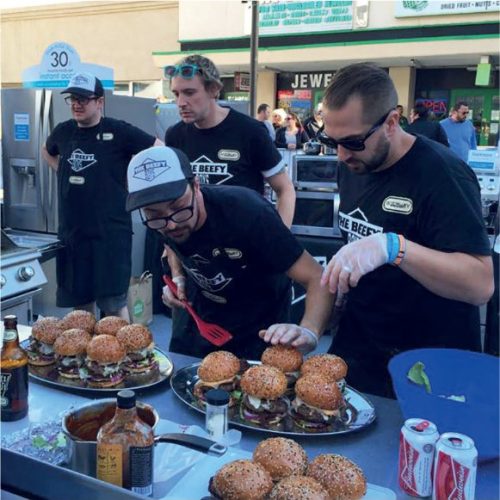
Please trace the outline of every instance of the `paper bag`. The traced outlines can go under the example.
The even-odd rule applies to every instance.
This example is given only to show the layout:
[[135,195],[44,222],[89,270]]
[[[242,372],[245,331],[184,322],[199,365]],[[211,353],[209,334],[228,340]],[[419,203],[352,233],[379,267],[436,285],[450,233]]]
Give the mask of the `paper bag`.
[[151,323],[153,319],[152,294],[152,284],[153,276],[149,271],[145,271],[140,277],[131,277],[128,293],[127,304],[131,323],[136,323],[144,325],[147,325]]

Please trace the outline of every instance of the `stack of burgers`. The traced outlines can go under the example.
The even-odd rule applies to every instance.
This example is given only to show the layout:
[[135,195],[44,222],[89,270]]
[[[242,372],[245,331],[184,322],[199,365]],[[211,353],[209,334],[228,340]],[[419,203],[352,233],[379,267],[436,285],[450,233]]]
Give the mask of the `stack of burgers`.
[[194,388],[193,395],[198,399],[200,406],[204,406],[204,393],[211,388],[222,388],[231,393],[230,407],[239,402],[239,415],[241,420],[266,427],[279,425],[287,415],[291,416],[295,425],[309,432],[329,431],[336,422],[344,420],[346,403],[343,395],[347,365],[340,357],[330,354],[321,354],[310,357],[304,361],[301,353],[294,348],[278,345],[266,348],[261,358],[262,364],[252,366],[242,372],[240,360],[230,352],[222,351],[213,352],[203,359],[198,369],[198,380]]
[[103,388],[114,387],[122,382],[127,376],[152,374],[158,370],[158,364],[154,357],[154,344],[151,332],[144,326],[136,324],[129,325],[127,321],[115,316],[109,316],[97,321],[91,312],[76,310],[69,313],[63,318],[47,317],[37,320],[32,328],[32,334],[27,350],[30,365],[38,366],[48,366],[55,363],[58,375],[64,379],[85,380],[88,387]]
[[329,500],[334,499],[357,500],[365,496],[367,487],[366,479],[361,469],[353,462],[344,456],[333,454],[321,454],[309,462],[305,450],[294,440],[283,438],[271,438],[261,442],[254,450],[252,460],[237,460],[224,465],[210,481],[209,490],[214,498],[222,500]]

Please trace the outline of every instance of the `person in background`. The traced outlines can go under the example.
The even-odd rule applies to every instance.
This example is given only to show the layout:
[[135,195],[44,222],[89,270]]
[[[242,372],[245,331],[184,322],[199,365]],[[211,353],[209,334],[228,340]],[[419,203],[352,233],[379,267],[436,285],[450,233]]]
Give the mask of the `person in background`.
[[477,150],[476,130],[471,121],[467,119],[469,112],[469,108],[467,103],[463,101],[458,101],[452,109],[449,117],[440,121],[441,125],[446,132],[451,150],[466,163],[468,163],[469,150]]
[[392,357],[402,351],[426,347],[441,347],[481,351],[481,336],[478,306],[487,302],[494,290],[491,251],[482,215],[479,185],[475,174],[448,149],[425,137],[410,135],[401,129],[396,105],[398,97],[394,85],[387,72],[371,63],[358,63],[339,69],[324,94],[323,106],[324,134],[320,138],[330,146],[336,147],[339,161],[338,180],[340,202],[339,222],[346,244],[332,257],[323,274],[322,282],[343,306],[337,333],[329,351],[344,357],[349,367],[347,383],[364,392],[394,397],[387,365]]
[[[128,211],[140,209],[144,224],[151,229],[158,231],[173,250],[191,278],[189,285],[198,288],[192,306],[205,321],[215,323],[230,331],[234,337],[221,348],[247,359],[259,359],[266,345],[258,335],[279,333],[282,343],[290,343],[296,347],[316,345],[327,323],[332,305],[332,297],[320,284],[322,268],[300,245],[270,203],[253,190],[235,186],[202,185],[193,173],[188,159],[182,151],[166,147],[152,147],[138,154],[131,161],[128,170],[129,193],[127,203]],[[189,323],[181,328],[174,325],[169,350],[193,356],[202,357],[219,348],[201,337],[194,322],[189,318]],[[291,324],[289,319],[290,301],[290,278],[299,283],[306,289],[305,312],[299,325]],[[184,307],[167,288],[164,298],[166,304],[175,308]],[[170,167],[161,169],[161,164]]]
[[300,120],[294,112],[289,111],[285,119],[285,127],[279,128],[276,132],[276,138],[275,143],[277,147],[292,150],[297,150],[302,149],[303,144],[309,140],[308,136],[302,127]]
[[178,64],[165,67],[165,76],[170,79],[170,87],[179,110],[181,121],[168,129],[165,135],[165,144],[182,150],[190,160],[194,171],[202,183],[245,186],[263,194],[265,180],[277,194],[277,209],[287,227],[291,226],[295,205],[295,191],[280,154],[266,131],[258,121],[231,108],[220,106],[217,101],[223,87],[218,70],[211,60],[201,55],[191,55],[180,60]]
[[264,124],[273,142],[275,139],[275,131],[273,126],[269,120],[271,114],[271,110],[269,105],[263,103],[258,106],[257,111],[257,120]]
[[406,132],[413,134],[417,134],[425,136],[448,147],[449,145],[446,133],[440,123],[429,119],[429,109],[422,103],[417,103],[411,111],[410,114],[410,120],[411,122],[406,129]]
[[285,126],[285,121],[287,114],[285,110],[281,108],[276,108],[278,109],[273,110],[271,116],[273,128],[276,130],[284,126]]
[[315,140],[319,132],[323,126],[322,113],[322,106],[323,106],[321,102],[319,102],[316,107],[312,116],[305,120],[303,126],[309,140]]
[[405,131],[409,124],[408,120],[404,114],[404,108],[402,105],[398,104],[396,107],[396,109],[399,115],[399,123],[400,127]]
[[130,214],[124,209],[127,194],[126,169],[132,156],[145,148],[164,143],[140,129],[123,121],[103,116],[104,100],[104,90],[101,80],[88,73],[77,73],[71,80],[68,87],[61,93],[69,94],[65,99],[70,106],[73,119],[58,124],[42,146],[42,154],[49,166],[57,172],[58,181],[59,221],[58,235],[63,246],[56,256],[57,276],[57,306],[88,310],[95,313],[95,303],[105,315],[116,315],[129,320],[126,303],[131,271],[132,228]]

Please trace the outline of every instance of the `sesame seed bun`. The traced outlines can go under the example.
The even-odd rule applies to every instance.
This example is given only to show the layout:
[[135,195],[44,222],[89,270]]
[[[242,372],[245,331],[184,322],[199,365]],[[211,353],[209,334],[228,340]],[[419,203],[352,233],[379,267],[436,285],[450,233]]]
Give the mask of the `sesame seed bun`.
[[55,317],[46,317],[39,319],[33,324],[32,329],[32,336],[39,341],[50,345],[54,344],[56,339],[64,330],[61,320]]
[[261,360],[263,364],[275,367],[286,373],[289,372],[294,372],[299,370],[303,361],[303,356],[298,350],[292,347],[281,345],[278,345],[266,348],[262,355]]
[[60,356],[75,356],[85,354],[87,346],[92,337],[88,332],[82,329],[70,329],[63,332],[56,340],[54,344],[54,351]]
[[96,323],[94,327],[94,334],[97,335],[103,334],[112,335],[116,335],[119,329],[129,324],[126,320],[116,316],[108,316],[103,318]]
[[202,361],[197,372],[201,380],[208,382],[215,382],[232,378],[240,371],[240,361],[235,355],[227,351],[216,351],[207,355]]
[[337,385],[334,381],[330,381],[326,379],[321,375],[317,374],[309,374],[298,379],[295,386],[296,395],[306,404],[325,410],[336,410],[343,405],[344,401],[343,397]]
[[307,476],[314,478],[326,489],[332,498],[343,500],[357,500],[362,498],[366,493],[366,479],[361,468],[344,456],[332,454],[322,454],[313,459],[308,467]]
[[243,392],[256,398],[263,399],[275,399],[283,395],[287,388],[287,380],[283,372],[274,367],[263,365],[257,365],[250,368],[243,373],[240,384]]
[[139,324],[132,324],[130,325],[122,326],[116,334],[116,338],[121,342],[127,352],[132,352],[144,349],[150,345],[153,341],[152,334],[148,328]]
[[212,486],[218,496],[225,500],[264,500],[272,489],[273,485],[270,475],[263,467],[249,460],[236,460],[225,465],[217,472],[213,479]]
[[116,337],[109,335],[99,335],[93,337],[87,346],[87,357],[91,360],[104,364],[109,363],[118,363],[122,361],[125,356],[125,350],[121,343],[117,339]]
[[307,469],[308,459],[305,451],[295,440],[279,437],[275,438],[270,438],[260,442],[253,452],[253,461],[263,466],[270,474],[274,482],[278,481],[286,477],[294,475],[304,475]]
[[305,375],[311,373],[320,373],[329,380],[338,381],[346,376],[348,367],[344,360],[341,358],[332,354],[319,354],[310,357],[303,362],[301,369],[301,375]]
[[64,329],[80,328],[85,330],[92,334],[95,326],[96,320],[95,316],[91,313],[87,311],[81,310],[76,310],[67,314],[62,320]]
[[329,500],[332,498],[321,484],[313,478],[304,476],[291,476],[283,479],[275,485],[269,496],[269,500]]

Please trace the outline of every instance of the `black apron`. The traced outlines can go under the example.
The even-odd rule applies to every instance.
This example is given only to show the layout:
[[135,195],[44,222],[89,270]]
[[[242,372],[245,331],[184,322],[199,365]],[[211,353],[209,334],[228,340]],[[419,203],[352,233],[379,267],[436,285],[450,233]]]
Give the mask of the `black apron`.
[[132,234],[130,216],[125,210],[126,190],[111,173],[113,166],[125,161],[120,155],[120,149],[114,138],[113,132],[104,128],[102,119],[97,126],[89,128],[79,128],[76,124],[72,135],[61,157],[58,171],[59,211],[60,218],[59,237],[65,246],[58,256],[57,265],[58,301],[58,306],[65,307],[79,305],[99,298],[121,295],[127,291],[130,279]]

